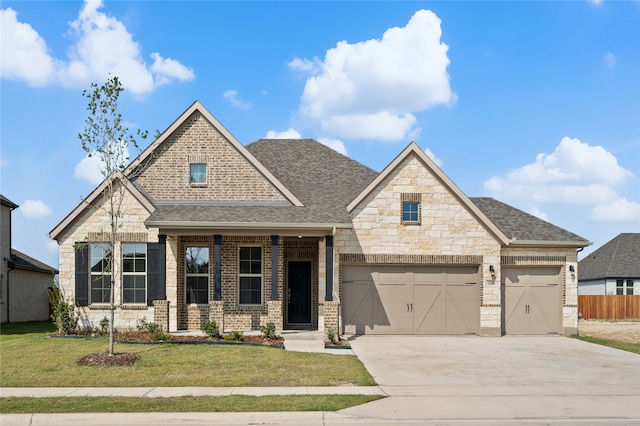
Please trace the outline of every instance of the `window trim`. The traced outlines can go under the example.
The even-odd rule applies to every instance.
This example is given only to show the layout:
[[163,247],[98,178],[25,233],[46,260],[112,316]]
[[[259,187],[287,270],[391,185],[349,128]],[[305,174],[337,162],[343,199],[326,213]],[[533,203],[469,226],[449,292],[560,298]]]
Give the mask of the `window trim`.
[[[402,193],[401,196],[400,214],[401,224],[404,225],[421,225],[422,212],[421,201],[421,193]],[[405,207],[410,205],[412,206],[417,205],[416,220],[405,220]],[[410,213],[411,214],[415,213],[412,210]]]
[[[121,299],[123,305],[147,305],[148,283],[148,279],[147,275],[148,271],[148,251],[146,242],[124,242],[121,244],[122,272],[122,278]],[[126,272],[124,269],[124,255],[125,251],[124,249],[125,245],[141,245],[144,249],[144,272]],[[125,301],[125,283],[124,276],[144,276],[144,300],[141,302],[137,302]],[[136,257],[133,258],[135,264]]]
[[[250,307],[261,306],[264,304],[264,268],[265,264],[264,259],[264,246],[255,244],[253,245],[246,245],[238,246],[238,286],[237,288],[238,306],[246,307]],[[259,276],[260,280],[260,303],[256,304],[252,303],[241,303],[241,298],[240,294],[241,292],[241,278],[254,278]],[[260,274],[246,273],[242,273],[240,267],[241,263],[241,259],[240,254],[243,248],[260,248]]]
[[[209,305],[211,294],[211,288],[210,290],[211,282],[210,275],[211,255],[211,251],[208,245],[200,245],[197,244],[193,245],[185,245],[184,258],[185,265],[184,286],[184,301],[185,305],[195,304],[199,306],[205,306]],[[187,256],[186,254],[189,248],[203,248],[207,249],[207,273],[189,273],[187,266]],[[195,302],[188,303],[187,300],[189,292],[188,291],[188,277],[207,277],[207,290],[206,303],[201,303]]]
[[[208,167],[206,162],[193,162],[189,164],[189,181],[191,187],[206,187],[208,182],[208,170],[207,172]],[[193,178],[194,175],[193,170],[193,166],[204,166],[204,180],[200,182],[201,181],[194,181]],[[203,173],[200,171],[196,174],[200,175]]]
[[[108,287],[108,292],[112,291],[111,281],[112,281],[111,277],[112,273],[104,273],[104,264],[101,272],[95,272],[92,270],[93,262],[93,246],[103,246],[103,252],[105,248],[111,248],[111,261],[106,261],[108,267],[113,265],[113,248],[109,242],[88,242],[89,249],[88,252],[88,274],[89,278],[88,283],[88,305],[103,305],[111,303],[111,295],[110,293],[107,301],[93,301],[92,299],[93,287],[92,287],[94,280],[98,281],[98,278],[107,279]],[[105,262],[105,258],[104,256],[100,262]],[[104,283],[103,281],[102,290],[104,293]]]

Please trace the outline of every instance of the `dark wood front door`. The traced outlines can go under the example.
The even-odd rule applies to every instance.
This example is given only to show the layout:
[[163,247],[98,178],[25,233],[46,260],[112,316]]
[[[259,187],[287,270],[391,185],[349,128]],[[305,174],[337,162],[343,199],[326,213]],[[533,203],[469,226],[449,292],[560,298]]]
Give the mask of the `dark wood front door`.
[[311,274],[311,262],[291,261],[288,265],[288,324],[311,324],[312,285]]

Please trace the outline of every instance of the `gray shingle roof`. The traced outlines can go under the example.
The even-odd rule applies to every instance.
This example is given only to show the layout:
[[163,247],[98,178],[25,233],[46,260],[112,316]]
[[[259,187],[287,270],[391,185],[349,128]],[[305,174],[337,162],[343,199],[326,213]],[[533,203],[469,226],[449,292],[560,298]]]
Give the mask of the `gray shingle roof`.
[[245,223],[304,224],[350,224],[351,220],[345,206],[372,180],[377,176],[377,172],[311,139],[261,139],[246,147],[269,171],[299,199],[304,203],[303,207],[290,206],[259,205],[259,203],[226,205],[222,203],[198,204],[158,204],[156,210],[147,221],[147,224],[166,222],[189,222],[239,224]]
[[59,271],[56,269],[25,254],[15,249],[11,249],[11,267],[18,269],[23,269],[30,270],[47,273],[57,274]]
[[640,233],[622,233],[583,259],[578,264],[578,281],[611,278],[640,278]]
[[489,197],[471,197],[470,199],[508,238],[518,240],[543,241],[560,241],[583,242],[588,245],[587,240],[573,233],[506,204]]

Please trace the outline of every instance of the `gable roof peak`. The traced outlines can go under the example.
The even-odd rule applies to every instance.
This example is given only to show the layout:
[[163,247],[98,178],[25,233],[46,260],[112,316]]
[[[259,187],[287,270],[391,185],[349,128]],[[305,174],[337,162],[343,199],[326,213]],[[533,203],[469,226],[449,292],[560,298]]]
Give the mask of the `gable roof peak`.
[[472,215],[474,215],[485,228],[496,237],[499,242],[504,245],[508,245],[509,241],[507,237],[469,198],[414,141],[412,141],[407,146],[393,161],[383,169],[380,173],[347,207],[347,211],[350,213],[385,179],[407,158],[411,155],[416,155],[424,165],[461,203]]

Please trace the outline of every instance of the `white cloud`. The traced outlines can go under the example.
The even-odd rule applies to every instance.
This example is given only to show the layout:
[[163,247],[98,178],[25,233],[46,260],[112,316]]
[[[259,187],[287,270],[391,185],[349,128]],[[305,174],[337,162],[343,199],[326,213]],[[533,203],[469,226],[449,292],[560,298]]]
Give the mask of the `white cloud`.
[[56,59],[50,55],[45,40],[28,24],[19,22],[15,11],[9,8],[2,10],[2,56],[1,77],[22,80],[32,86],[43,86],[49,84],[57,84],[67,87],[87,87],[91,82],[104,80],[111,74],[119,77],[124,88],[136,94],[149,93],[157,87],[175,81],[189,81],[195,77],[193,70],[170,58],[164,58],[157,53],[152,54],[153,63],[149,65],[141,56],[141,48],[128,31],[124,24],[113,17],[99,11],[104,6],[101,0],[86,0],[75,21],[70,22],[70,33],[76,42],[68,49],[68,57],[66,61]]
[[0,63],[0,75],[4,78],[23,80],[30,86],[43,86],[50,82],[55,71],[55,61],[49,54],[45,41],[29,24],[18,22],[17,13],[10,8],[0,10],[0,49],[2,56]]
[[252,104],[247,102],[246,103],[242,101],[238,98],[238,91],[236,90],[228,90],[223,93],[223,97],[228,100],[229,100],[232,105],[237,108],[246,109],[250,109],[252,106]]
[[104,180],[104,176],[102,173],[102,162],[94,155],[90,157],[87,154],[81,161],[76,164],[74,174],[75,178],[87,180],[89,182],[94,185],[98,185]]
[[640,223],[640,203],[629,201],[624,198],[619,198],[607,204],[601,204],[596,206],[591,210],[590,219],[599,222],[631,222]]
[[578,140],[564,137],[552,153],[537,155],[536,160],[532,163],[511,171],[503,176],[495,176],[483,182],[485,191],[494,197],[523,206],[536,216],[548,221],[547,215],[541,211],[538,205],[551,203],[593,205],[591,220],[603,222],[627,222],[638,221],[640,216],[640,205],[636,202],[630,202],[623,198],[616,192],[615,187],[635,178],[634,174],[620,166],[615,156],[600,146],[591,146]]
[[[99,155],[93,153],[91,156],[87,155],[75,165],[74,176],[75,178],[87,180],[89,182],[94,185],[100,184],[105,178],[103,172],[106,168],[104,161],[102,161]],[[123,142],[121,149],[122,149],[121,154],[122,162],[126,164],[129,162],[130,156],[127,144]]]
[[443,160],[435,156],[435,154],[428,148],[424,150],[424,151],[429,158],[434,161],[434,162],[437,166],[441,168],[443,164]]
[[337,139],[327,138],[319,138],[318,141],[319,142],[328,147],[346,156],[348,156],[347,150],[346,147],[342,141]]
[[290,127],[287,131],[279,132],[272,130],[268,131],[264,139],[301,139],[301,134],[294,129]]
[[313,60],[305,59],[301,59],[296,57],[291,61],[287,64],[292,70],[313,73],[319,73],[322,69],[322,62],[315,56]]
[[603,58],[605,63],[608,68],[612,69],[616,66],[617,62],[617,57],[615,54],[611,53],[606,53]]
[[618,197],[612,186],[633,177],[632,173],[619,165],[616,158],[601,146],[591,146],[576,139],[564,137],[552,154],[537,154],[535,162],[511,171],[504,176],[495,176],[484,182],[484,189],[497,197],[515,200],[525,200],[544,203],[555,202],[596,204],[610,202]]
[[41,219],[48,216],[52,215],[52,209],[48,206],[44,204],[41,200],[26,200],[21,204],[19,209],[24,217],[35,219]]
[[288,64],[294,70],[312,72],[306,83],[299,110],[301,118],[313,123],[319,123],[323,133],[340,137],[391,140],[402,140],[415,131],[416,119],[413,113],[441,104],[447,105],[454,101],[455,97],[450,88],[447,66],[450,62],[447,56],[448,46],[440,41],[441,35],[440,20],[432,11],[420,10],[414,14],[405,27],[389,28],[380,39],[373,39],[353,44],[343,41],[327,51],[323,61],[296,58]]
[[9,162],[3,158],[0,157],[0,166],[1,168],[5,168],[9,166]]
[[587,0],[587,2],[593,5],[599,6],[600,5],[603,3],[603,0]]

